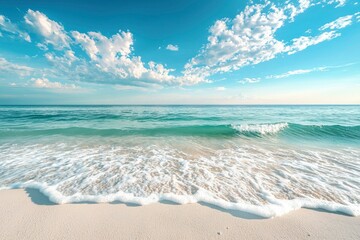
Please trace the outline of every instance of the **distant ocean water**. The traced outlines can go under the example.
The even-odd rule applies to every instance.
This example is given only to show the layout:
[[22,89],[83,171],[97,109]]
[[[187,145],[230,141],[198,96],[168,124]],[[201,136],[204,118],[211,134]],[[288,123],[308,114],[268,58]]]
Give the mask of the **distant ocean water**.
[[240,210],[265,217],[274,217],[302,207],[324,209],[356,216],[360,215],[360,106],[0,106],[0,189],[35,187],[56,203],[66,203],[87,201],[102,202],[119,201],[138,204],[146,204],[166,200],[178,203],[204,202],[228,209]]

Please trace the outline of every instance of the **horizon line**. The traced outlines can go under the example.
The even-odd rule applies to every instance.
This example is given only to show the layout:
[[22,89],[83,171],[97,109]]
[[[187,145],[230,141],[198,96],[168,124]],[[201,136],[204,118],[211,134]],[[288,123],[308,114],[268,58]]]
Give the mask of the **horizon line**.
[[298,103],[300,104],[294,103],[296,104],[0,104],[1,107],[6,106],[360,106],[360,103],[339,104],[333,103],[329,104],[323,103],[325,104],[312,103],[306,104]]

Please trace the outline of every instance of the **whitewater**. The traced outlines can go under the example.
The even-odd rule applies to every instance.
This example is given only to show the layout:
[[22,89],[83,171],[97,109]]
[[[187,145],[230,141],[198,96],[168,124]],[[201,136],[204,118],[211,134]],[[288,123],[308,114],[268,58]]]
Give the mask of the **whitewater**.
[[39,190],[55,203],[62,204],[80,202],[121,202],[142,205],[166,201],[182,204],[200,202],[226,209],[243,211],[267,218],[278,216],[303,207],[338,212],[354,216],[360,216],[360,106],[0,106],[0,189],[23,188],[35,188]]

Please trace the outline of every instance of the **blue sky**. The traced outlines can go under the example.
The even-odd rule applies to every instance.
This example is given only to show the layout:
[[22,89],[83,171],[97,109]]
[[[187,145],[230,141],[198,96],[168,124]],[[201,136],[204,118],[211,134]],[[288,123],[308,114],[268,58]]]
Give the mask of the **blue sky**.
[[0,104],[360,104],[360,4],[354,0],[247,1],[232,0],[222,1],[209,0],[159,1],[136,0],[130,1],[57,1],[13,1],[0,1]]

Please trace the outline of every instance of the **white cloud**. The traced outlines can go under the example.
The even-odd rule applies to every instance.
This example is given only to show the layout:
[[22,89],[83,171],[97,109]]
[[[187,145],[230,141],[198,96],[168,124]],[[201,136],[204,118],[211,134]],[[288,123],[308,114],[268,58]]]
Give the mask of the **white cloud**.
[[340,36],[341,34],[334,31],[329,31],[331,32],[324,32],[319,35],[315,36],[302,36],[298,38],[296,38],[292,40],[292,44],[284,48],[284,52],[286,52],[290,55],[303,50],[309,47],[310,46],[318,44],[325,41],[331,40],[335,38]]
[[304,11],[308,8],[317,4],[307,0],[300,0],[297,5],[288,3],[280,7],[273,3],[267,1],[263,4],[257,4],[248,6],[233,19],[223,19],[216,21],[209,31],[208,43],[202,49],[199,53],[186,64],[184,73],[205,78],[217,73],[227,72],[237,70],[248,65],[255,65],[275,58],[277,55],[285,53],[292,54],[325,41],[333,39],[341,35],[335,31],[324,32],[318,35],[312,36],[302,36],[292,39],[287,43],[276,38],[276,32],[285,25],[285,23],[293,21],[296,16]]
[[48,61],[52,63],[57,66],[60,66],[64,64],[64,65],[71,66],[74,61],[78,60],[78,59],[75,55],[75,54],[72,50],[68,50],[66,51],[65,51],[63,56],[56,56],[55,54],[51,53],[47,53],[44,55]]
[[253,83],[256,83],[260,81],[260,78],[245,78],[241,80],[238,82],[242,84],[251,83],[249,84]]
[[289,10],[291,15],[296,9],[288,7],[285,9],[279,8],[269,2],[263,5],[259,4],[247,6],[244,11],[239,14],[233,19],[224,19],[216,21],[214,25],[210,28],[210,35],[208,38],[208,44],[200,52],[196,57],[192,58],[186,66],[186,71],[195,74],[207,76],[219,72],[225,72],[235,70],[247,65],[260,63],[272,59],[278,54],[284,51],[285,45],[282,41],[275,39],[275,32],[284,25],[285,20],[289,18],[285,13]]
[[175,70],[167,68],[162,64],[151,61],[147,64],[143,63],[140,56],[132,56],[133,35],[129,32],[120,32],[108,38],[100,33],[91,32],[87,33],[81,33],[73,30],[72,35],[76,43],[78,43],[90,58],[91,62],[97,69],[110,74],[118,79],[118,81],[111,81],[115,84],[127,84],[139,86],[148,86],[153,83],[167,85],[191,85],[205,80],[195,76],[189,75],[177,77],[171,74]]
[[265,77],[267,78],[271,78],[275,79],[286,78],[290,76],[297,75],[305,74],[313,72],[322,71],[324,71],[328,69],[328,67],[319,67],[315,68],[309,69],[304,69],[292,70],[285,73],[276,75],[270,75]]
[[49,50],[47,45],[42,43],[37,43],[36,46],[42,50],[44,51],[48,51]]
[[0,72],[6,73],[5,72],[18,75],[21,76],[27,76],[34,72],[34,69],[30,67],[23,65],[12,63],[3,58],[0,57]]
[[12,23],[9,19],[2,15],[0,15],[0,30],[14,35],[18,36],[28,42],[31,42],[31,39],[28,33],[25,32],[20,30],[17,25]]
[[33,78],[31,79],[32,83],[32,86],[36,88],[54,89],[63,90],[73,90],[79,88],[74,84],[63,84],[59,82],[54,82],[50,81],[46,78]]
[[65,31],[63,26],[55,21],[51,20],[44,14],[38,11],[34,11],[29,9],[24,17],[26,23],[31,26],[34,31],[44,38],[44,44],[49,44],[53,45],[55,49],[69,48],[70,44],[70,38]]
[[[355,63],[349,63],[347,64],[331,66],[328,66],[316,67],[308,69],[301,69],[291,70],[284,73],[274,75],[270,75],[263,77],[266,79],[277,79],[286,78],[291,76],[298,75],[306,74],[314,72],[318,72],[329,71],[327,70],[342,68],[354,65]],[[238,82],[242,84],[252,83],[256,83],[260,81],[262,79],[259,77],[255,78],[245,78],[239,81]]]
[[351,25],[353,16],[352,15],[348,15],[339,18],[331,22],[326,24],[318,29],[322,31],[328,29],[332,30],[337,29],[341,29],[346,27],[350,25]]
[[140,57],[130,57],[129,54],[131,53],[133,42],[132,34],[129,32],[121,32],[116,34],[109,38],[108,38],[100,33],[93,32],[85,33],[80,33],[73,30],[72,35],[75,40],[75,42],[79,44],[98,68],[105,72],[111,72],[121,78],[140,78],[146,71],[145,67],[144,67]]
[[335,69],[347,67],[356,64],[354,63],[349,63],[347,64],[331,66],[328,66],[318,67],[307,69],[302,69],[292,70],[281,74],[273,75],[269,75],[265,77],[268,79],[275,79],[286,78],[290,76],[297,75],[305,74],[313,72],[321,72],[333,69]]
[[178,51],[179,49],[178,45],[176,45],[168,44],[166,48],[167,50],[174,51]]
[[346,4],[346,0],[331,0],[327,3],[331,4],[336,3],[337,4],[336,7],[341,7],[345,5]]
[[[152,87],[155,85],[191,85],[205,80],[204,79],[189,75],[183,76],[176,76],[172,75],[173,69],[167,68],[165,65],[151,61],[147,63],[143,62],[140,56],[133,56],[133,37],[131,32],[125,32],[121,31],[108,38],[99,32],[81,33],[77,31],[72,31],[70,37],[62,25],[50,19],[43,13],[29,9],[24,17],[25,23],[31,27],[35,32],[43,38],[43,41],[36,43],[36,47],[48,52],[43,55],[54,67],[49,69],[45,69],[39,72],[45,73],[53,78],[58,78],[91,82],[114,84],[119,84],[144,87]],[[79,58],[71,48],[74,45],[79,45],[89,58]],[[50,45],[55,49],[61,51],[51,52]],[[1,23],[10,22],[1,17]]]
[[112,61],[120,56],[127,56],[131,51],[131,47],[133,44],[132,34],[129,32],[121,32],[116,34],[109,38],[108,38],[97,32],[81,33],[77,31],[73,31],[72,35],[76,42],[79,43],[92,60],[97,61],[104,59],[104,61]]

